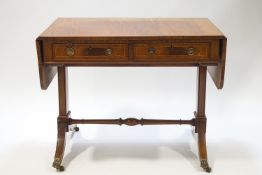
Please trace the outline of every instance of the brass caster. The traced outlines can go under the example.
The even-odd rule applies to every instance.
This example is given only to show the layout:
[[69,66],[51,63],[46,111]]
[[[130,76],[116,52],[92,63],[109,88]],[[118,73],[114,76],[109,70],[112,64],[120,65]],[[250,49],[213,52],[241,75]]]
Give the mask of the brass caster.
[[58,158],[57,157],[54,161],[52,166],[55,168],[56,168],[57,171],[63,172],[65,170],[64,166],[61,165],[61,160]]
[[75,125],[72,125],[69,127],[70,131],[77,132],[80,130],[78,126],[74,124]]
[[201,166],[205,172],[206,171],[208,173],[209,173],[213,170],[209,167],[207,160],[202,160],[200,161],[201,165]]
[[75,126],[77,127],[74,127],[74,131],[77,132],[80,130],[79,127]]
[[57,171],[62,172],[65,170],[64,166],[60,165],[57,169],[56,167]]

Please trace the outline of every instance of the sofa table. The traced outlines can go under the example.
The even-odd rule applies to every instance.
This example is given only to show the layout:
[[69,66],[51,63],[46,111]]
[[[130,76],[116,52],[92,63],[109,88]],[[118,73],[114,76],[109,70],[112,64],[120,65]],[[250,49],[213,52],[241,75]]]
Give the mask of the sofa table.
[[[211,76],[213,81],[218,89],[222,89],[223,85],[224,77],[226,54],[226,38],[208,19],[202,18],[58,18],[55,22],[44,31],[36,40],[41,89],[46,90],[57,72],[58,74],[59,114],[57,120],[58,130],[56,150],[53,165],[53,167],[60,171],[64,170],[62,163],[65,145],[65,140],[66,134],[72,127],[74,131],[80,130],[75,124],[114,124],[121,125],[123,124],[131,126],[138,125],[192,125],[197,136],[198,147],[199,151],[200,166],[207,172],[212,171],[208,164],[206,145],[206,125],[207,121],[205,113],[206,79],[207,71]],[[191,120],[184,120],[178,119],[174,120],[154,119],[138,119],[134,118],[118,119],[74,119],[70,117],[70,112],[68,108],[67,68],[73,66],[140,66],[144,67],[151,66],[182,66],[197,67],[198,78],[197,81],[197,107],[194,116]]]

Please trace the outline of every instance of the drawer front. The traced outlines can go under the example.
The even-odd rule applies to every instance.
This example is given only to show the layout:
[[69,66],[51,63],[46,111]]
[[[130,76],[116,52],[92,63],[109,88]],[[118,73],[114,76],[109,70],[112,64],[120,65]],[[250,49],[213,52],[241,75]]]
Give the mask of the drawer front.
[[153,43],[151,44],[134,44],[134,60],[147,61],[204,61],[208,60],[209,56],[210,43]]
[[56,60],[77,61],[111,61],[128,60],[128,45],[126,44],[53,44],[53,58]]

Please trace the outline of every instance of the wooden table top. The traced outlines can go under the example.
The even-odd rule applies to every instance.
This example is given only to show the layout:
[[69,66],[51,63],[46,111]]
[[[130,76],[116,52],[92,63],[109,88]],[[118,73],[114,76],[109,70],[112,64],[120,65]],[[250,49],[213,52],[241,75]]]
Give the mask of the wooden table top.
[[208,19],[204,18],[58,18],[54,23],[47,28],[40,36],[40,38],[53,37],[97,37],[133,37],[131,38],[138,37],[175,37],[179,38],[194,37],[202,37],[206,38],[211,37],[224,37],[223,33],[213,24]]
[[[223,88],[226,54],[226,46],[227,40],[223,33],[210,21],[206,18],[58,18],[36,39],[36,43],[38,56],[39,71],[42,89],[46,89],[49,85],[57,71],[57,66],[61,65],[70,66],[193,66],[206,65],[210,74],[218,89]],[[197,50],[198,55],[185,55],[187,49],[193,49]],[[180,50],[180,56],[170,52],[170,47]],[[110,55],[105,54],[108,47],[112,52],[112,47],[115,48],[114,54]],[[154,56],[150,55],[148,49],[158,50]],[[92,53],[86,49],[95,48]],[[72,52],[76,56],[67,56]],[[175,48],[174,43],[177,45]]]

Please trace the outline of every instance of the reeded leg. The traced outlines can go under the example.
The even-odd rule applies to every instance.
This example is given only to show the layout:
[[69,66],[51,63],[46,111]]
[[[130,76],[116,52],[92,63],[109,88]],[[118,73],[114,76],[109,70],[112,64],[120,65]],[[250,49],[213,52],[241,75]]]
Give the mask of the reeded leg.
[[195,131],[197,134],[198,146],[199,152],[200,166],[207,172],[211,172],[211,169],[208,164],[207,152],[206,143],[206,123],[205,108],[206,88],[206,70],[207,70],[206,66],[199,66],[198,71],[198,93],[197,108],[197,112],[195,112],[195,121],[196,126]]

